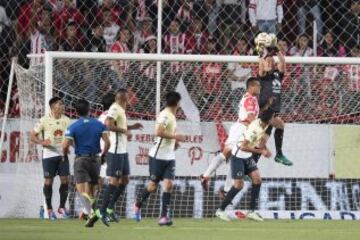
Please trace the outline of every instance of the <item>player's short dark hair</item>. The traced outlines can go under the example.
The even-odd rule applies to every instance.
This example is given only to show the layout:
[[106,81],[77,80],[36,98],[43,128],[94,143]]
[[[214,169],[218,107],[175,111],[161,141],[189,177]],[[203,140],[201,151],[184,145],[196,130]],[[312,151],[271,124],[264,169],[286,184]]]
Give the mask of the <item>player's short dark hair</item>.
[[79,116],[84,117],[82,116],[87,116],[89,113],[90,108],[90,104],[87,100],[83,99],[80,99],[76,102],[75,107],[76,111]]
[[259,81],[259,79],[255,77],[251,77],[247,80],[246,85],[247,90],[250,86],[255,85],[253,84],[257,81]]
[[170,107],[174,107],[177,106],[177,105],[181,99],[181,95],[177,92],[175,91],[171,91],[167,93],[165,97],[166,102],[166,106]]
[[113,103],[114,103],[115,99],[115,95],[113,93],[110,93],[106,94],[104,97],[103,95],[102,102],[102,103],[104,110],[108,110]]
[[60,101],[62,101],[62,99],[61,98],[56,96],[56,97],[51,98],[49,101],[49,105],[50,107],[54,104]]
[[265,123],[269,123],[269,122],[272,118],[274,115],[274,111],[270,109],[265,110],[264,113],[263,111],[259,117],[261,121]]

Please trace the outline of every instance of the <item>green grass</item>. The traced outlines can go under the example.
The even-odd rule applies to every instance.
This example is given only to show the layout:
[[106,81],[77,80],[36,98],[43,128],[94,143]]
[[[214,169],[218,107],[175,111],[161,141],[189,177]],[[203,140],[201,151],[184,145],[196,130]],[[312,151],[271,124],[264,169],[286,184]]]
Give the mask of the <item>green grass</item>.
[[247,240],[298,240],[360,240],[360,221],[312,221],[308,220],[300,221],[287,221],[275,220],[258,223],[245,220],[241,221],[224,222],[217,219],[194,220],[192,219],[175,219],[173,227],[159,227],[155,219],[147,219],[139,223],[129,220],[123,220],[119,223],[113,223],[110,228],[106,227],[99,221],[93,229],[87,229],[83,226],[84,222],[77,220],[60,220],[53,222],[47,220],[5,219],[0,219],[0,240],[62,240],[84,239],[110,240],[114,239],[119,240],[136,240],[140,239],[149,240],[211,240],[215,239],[228,240],[246,239]]

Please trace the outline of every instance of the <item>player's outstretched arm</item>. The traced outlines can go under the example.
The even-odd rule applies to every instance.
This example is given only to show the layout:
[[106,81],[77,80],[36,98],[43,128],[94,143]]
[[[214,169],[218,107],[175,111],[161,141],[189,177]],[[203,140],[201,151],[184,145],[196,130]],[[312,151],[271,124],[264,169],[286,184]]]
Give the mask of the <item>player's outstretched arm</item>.
[[143,125],[140,123],[134,123],[136,124],[130,125],[127,126],[128,130],[138,130],[138,129],[142,130],[143,129]]
[[67,156],[69,154],[70,150],[70,146],[72,145],[73,141],[71,138],[65,138],[63,142],[63,156]]
[[120,128],[116,126],[115,121],[113,118],[109,117],[107,117],[106,121],[105,119],[105,124],[108,130],[111,131],[120,133],[125,134],[127,134],[127,130],[122,128]]
[[279,60],[278,66],[277,66],[279,71],[283,73],[285,73],[286,66],[285,59],[284,55],[279,51],[277,51],[277,56]]

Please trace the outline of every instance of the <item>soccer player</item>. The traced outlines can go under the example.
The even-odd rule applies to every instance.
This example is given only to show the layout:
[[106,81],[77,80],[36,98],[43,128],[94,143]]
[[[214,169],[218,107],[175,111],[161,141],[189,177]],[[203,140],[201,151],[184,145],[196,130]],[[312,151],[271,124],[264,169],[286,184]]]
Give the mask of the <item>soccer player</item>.
[[103,203],[100,209],[97,210],[97,214],[105,225],[109,226],[107,216],[113,221],[118,222],[118,218],[114,212],[114,207],[117,200],[124,190],[129,181],[130,167],[127,150],[127,140],[130,130],[142,129],[143,125],[140,123],[136,123],[132,125],[127,125],[126,109],[128,98],[128,94],[126,89],[119,89],[115,97],[115,101],[110,107],[106,117],[105,124],[110,132],[110,136],[111,146],[106,157],[107,161],[107,169],[106,174],[109,178],[109,184],[104,191]]
[[[237,121],[231,127],[229,131],[229,135],[226,141],[225,146],[222,153],[218,154],[215,158],[212,159],[211,163],[203,175],[200,176],[200,180],[204,189],[208,189],[210,176],[212,176],[216,169],[230,157],[232,148],[237,144],[237,142],[241,135],[250,123],[258,117],[259,111],[259,107],[257,98],[260,93],[260,81],[256,78],[252,77],[247,80],[247,91],[242,98],[239,104],[239,116]],[[230,188],[233,183],[228,181],[225,188]],[[226,179],[231,179],[230,177]]]
[[[64,157],[66,160],[71,145],[74,145],[76,158],[75,157],[74,170],[74,177],[76,185],[76,188],[85,207],[87,212],[91,213],[90,217],[86,223],[85,227],[93,227],[98,218],[94,211],[95,201],[95,188],[98,183],[100,168],[100,162],[104,162],[107,153],[110,146],[110,142],[108,136],[106,126],[96,119],[88,116],[90,105],[86,100],[81,99],[77,101],[75,108],[77,113],[81,118],[69,126],[65,134],[65,139],[63,143],[63,151]],[[101,138],[104,142],[104,147],[100,157],[97,155],[101,152],[100,143]]]
[[160,226],[168,225],[169,226],[173,224],[168,214],[174,177],[175,177],[175,150],[179,147],[178,142],[181,142],[185,140],[185,136],[176,133],[176,113],[179,108],[181,97],[178,92],[170,92],[166,94],[166,108],[160,112],[156,122],[155,133],[157,138],[155,144],[149,152],[149,159],[150,181],[143,191],[137,197],[134,208],[135,212],[135,219],[140,222],[141,218],[141,208],[144,203],[152,192],[156,191],[159,182],[163,180],[163,190],[161,216],[159,222],[158,222]]
[[[275,116],[271,122],[271,126],[267,129],[266,136],[264,136],[264,140],[265,144],[272,131],[272,127],[275,127],[274,138],[275,142],[276,152],[275,161],[284,165],[289,166],[294,164],[283,154],[282,149],[283,140],[284,132],[284,128],[285,122],[277,115],[280,113],[281,105],[281,92],[282,82],[284,77],[284,73],[286,68],[285,59],[282,53],[275,48],[269,48],[264,51],[264,57],[261,57],[259,61],[259,73],[261,86],[261,90],[259,98],[259,103],[260,109],[263,109],[268,103],[271,98],[273,99],[270,109],[274,110]],[[276,67],[273,56],[275,52],[279,60],[279,62]],[[256,162],[260,156],[259,154],[256,154],[255,158]]]
[[68,176],[70,175],[69,168],[69,162],[63,158],[61,146],[64,138],[64,134],[71,121],[64,114],[64,104],[61,98],[57,97],[53,97],[49,102],[51,111],[47,116],[42,117],[31,132],[31,141],[32,141],[43,146],[43,151],[42,162],[45,180],[43,188],[49,219],[54,220],[57,218],[52,206],[52,190],[53,180],[56,175],[59,175],[61,184],[59,189],[60,197],[60,205],[57,212],[65,218],[68,218],[68,212],[65,207],[66,202],[68,195]]
[[252,191],[251,201],[250,205],[251,211],[247,214],[248,218],[255,220],[262,221],[262,217],[254,212],[258,202],[261,182],[260,174],[255,161],[253,158],[252,153],[260,154],[266,157],[271,157],[271,152],[266,148],[265,144],[261,149],[256,147],[262,139],[269,124],[269,122],[273,117],[273,111],[269,109],[263,112],[258,119],[257,119],[250,124],[244,134],[239,137],[238,142],[232,150],[230,160],[232,180],[234,180],[234,184],[222,202],[219,209],[216,212],[216,216],[223,220],[228,221],[230,220],[225,211],[226,208],[231,202],[238,192],[242,189],[244,184],[243,178],[246,174],[251,177],[253,184],[257,185],[257,191]]

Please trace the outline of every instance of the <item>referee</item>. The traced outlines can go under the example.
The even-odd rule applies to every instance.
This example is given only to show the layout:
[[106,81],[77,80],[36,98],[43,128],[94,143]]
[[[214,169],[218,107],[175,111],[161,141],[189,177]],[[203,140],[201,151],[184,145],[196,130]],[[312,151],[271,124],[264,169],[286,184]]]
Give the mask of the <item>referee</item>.
[[[74,145],[76,156],[74,166],[74,177],[76,185],[76,188],[85,207],[87,212],[91,213],[90,217],[85,226],[88,227],[93,227],[98,218],[94,212],[93,206],[95,205],[95,200],[94,193],[95,187],[98,183],[101,162],[103,162],[106,154],[110,146],[110,142],[106,130],[106,126],[95,118],[89,118],[89,103],[85,100],[78,100],[75,107],[77,113],[80,117],[80,119],[70,125],[65,134],[65,139],[63,145],[63,149],[64,157],[67,158],[70,146]],[[101,159],[100,161],[99,153],[101,152],[100,143],[101,137],[104,142],[103,152],[101,154]]]

